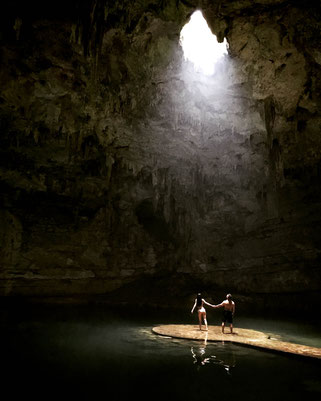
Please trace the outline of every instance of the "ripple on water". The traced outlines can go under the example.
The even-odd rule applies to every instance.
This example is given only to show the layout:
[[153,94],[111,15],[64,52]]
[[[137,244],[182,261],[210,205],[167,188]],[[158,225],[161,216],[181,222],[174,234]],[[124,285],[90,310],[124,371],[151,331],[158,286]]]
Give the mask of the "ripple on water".
[[[74,398],[78,392],[87,399],[95,399],[99,394],[113,401],[129,400],[135,398],[143,399],[179,401],[211,401],[221,398],[233,398],[239,400],[255,400],[266,401],[286,399],[299,400],[320,396],[321,382],[321,364],[226,343],[204,343],[198,341],[173,339],[157,336],[150,331],[154,323],[138,321],[104,313],[94,318],[89,314],[65,317],[62,310],[53,318],[47,313],[42,317],[15,316],[15,321],[9,320],[1,322],[1,336],[0,350],[2,357],[2,363],[6,368],[2,375],[3,391],[9,390],[12,398],[20,391],[23,397],[32,395],[34,399],[43,399],[44,395],[69,395]],[[284,326],[277,327],[265,322],[265,326],[271,334],[286,334]],[[300,327],[299,335],[304,334],[304,328]],[[262,330],[259,324],[254,328],[251,320],[252,328]]]

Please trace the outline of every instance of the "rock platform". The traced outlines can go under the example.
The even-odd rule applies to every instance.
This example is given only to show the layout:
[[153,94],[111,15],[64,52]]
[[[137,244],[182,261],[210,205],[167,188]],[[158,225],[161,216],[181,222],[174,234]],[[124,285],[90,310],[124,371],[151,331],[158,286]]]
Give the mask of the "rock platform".
[[222,342],[230,342],[243,345],[290,354],[321,359],[321,348],[281,341],[279,337],[270,335],[266,333],[254,330],[238,328],[231,335],[229,328],[225,328],[225,335],[221,331],[221,326],[209,326],[207,331],[204,330],[200,331],[198,326],[192,325],[162,325],[153,328],[152,332],[159,335],[175,338],[203,341]]

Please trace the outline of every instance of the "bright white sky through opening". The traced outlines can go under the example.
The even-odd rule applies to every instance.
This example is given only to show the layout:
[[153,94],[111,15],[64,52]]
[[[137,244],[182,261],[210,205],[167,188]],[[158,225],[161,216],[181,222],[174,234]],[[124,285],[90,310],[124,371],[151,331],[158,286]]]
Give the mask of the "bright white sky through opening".
[[190,21],[181,29],[180,40],[184,53],[184,58],[190,60],[194,65],[195,70],[203,72],[206,75],[212,75],[215,70],[215,63],[225,54],[227,54],[227,43],[225,38],[222,43],[218,43],[215,35],[213,35],[208,25],[201,12],[202,11],[195,11],[191,17]]

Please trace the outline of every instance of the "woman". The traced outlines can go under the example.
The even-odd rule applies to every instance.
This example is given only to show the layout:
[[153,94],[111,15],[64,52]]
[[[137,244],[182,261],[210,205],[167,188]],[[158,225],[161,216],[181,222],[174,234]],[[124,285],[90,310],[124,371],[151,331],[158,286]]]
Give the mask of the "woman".
[[200,293],[198,293],[194,303],[194,305],[191,311],[191,313],[193,313],[196,306],[198,311],[199,325],[200,330],[202,330],[202,319],[203,319],[205,327],[205,330],[208,331],[208,328],[206,316],[206,311],[204,307],[204,303],[205,304],[212,307],[214,306],[207,302],[202,298],[202,297]]

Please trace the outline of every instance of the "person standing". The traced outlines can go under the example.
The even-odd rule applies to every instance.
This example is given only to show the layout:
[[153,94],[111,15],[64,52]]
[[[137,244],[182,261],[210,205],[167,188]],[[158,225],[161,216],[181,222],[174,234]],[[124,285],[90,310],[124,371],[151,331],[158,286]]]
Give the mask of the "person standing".
[[235,304],[233,300],[232,301],[232,296],[231,294],[227,294],[225,299],[221,304],[215,305],[212,307],[217,308],[223,307],[222,326],[222,332],[224,335],[225,324],[226,322],[230,324],[230,330],[232,335],[233,333],[233,319],[235,311]]
[[208,327],[206,315],[206,311],[204,305],[205,304],[209,306],[214,307],[215,306],[205,301],[205,299],[203,299],[201,293],[198,293],[196,298],[192,309],[191,312],[192,314],[194,311],[195,307],[197,307],[199,323],[199,329],[202,330],[202,321],[204,321],[205,329],[207,331],[208,331]]

